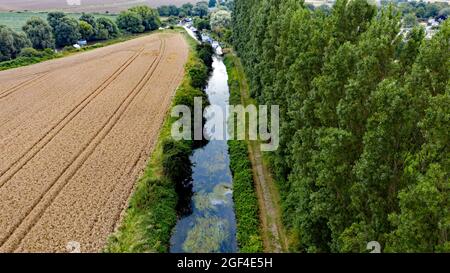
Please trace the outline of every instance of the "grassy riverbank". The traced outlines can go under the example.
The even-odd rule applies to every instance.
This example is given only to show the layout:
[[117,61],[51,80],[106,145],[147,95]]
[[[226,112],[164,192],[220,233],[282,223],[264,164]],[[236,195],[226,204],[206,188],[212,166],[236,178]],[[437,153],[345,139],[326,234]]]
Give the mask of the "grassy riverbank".
[[[235,209],[237,221],[237,236],[240,252],[247,253],[254,253],[263,252],[263,242],[261,236],[261,228],[258,205],[258,201],[255,188],[251,162],[249,158],[248,147],[247,141],[230,140],[228,141],[232,174],[233,174],[233,196],[235,204]],[[235,55],[227,55],[224,61],[228,71],[230,94],[230,105],[242,104],[241,91],[241,76],[234,62]]]
[[[176,189],[190,176],[191,166],[189,158],[195,146],[192,141],[173,141],[171,135],[171,128],[175,120],[168,114],[160,134],[156,147],[153,152],[143,176],[139,180],[135,191],[130,200],[128,209],[118,231],[110,237],[105,251],[114,253],[123,252],[141,253],[146,252],[169,252],[171,234],[177,220],[177,205],[179,201],[179,194]],[[181,103],[185,105],[193,105],[194,98],[200,96],[204,97],[204,92],[199,88],[194,88],[192,75],[208,75],[207,68],[198,56],[196,44],[189,36],[184,34],[190,46],[189,58],[185,68],[186,73],[182,83],[176,92],[173,102],[173,106]],[[206,73],[198,73],[199,69]]]

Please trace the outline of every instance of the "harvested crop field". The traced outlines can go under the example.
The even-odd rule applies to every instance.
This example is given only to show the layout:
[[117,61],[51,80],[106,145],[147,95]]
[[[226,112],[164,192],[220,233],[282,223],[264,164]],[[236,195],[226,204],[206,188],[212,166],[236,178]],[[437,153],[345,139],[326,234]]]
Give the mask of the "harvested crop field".
[[184,74],[184,65],[188,56],[188,47],[182,35],[162,33],[136,39],[123,43],[23,68],[0,72],[0,252],[66,252],[68,242],[80,242],[82,252],[97,252],[102,250],[110,233],[117,227],[137,179],[144,168],[155,143],[172,98]]

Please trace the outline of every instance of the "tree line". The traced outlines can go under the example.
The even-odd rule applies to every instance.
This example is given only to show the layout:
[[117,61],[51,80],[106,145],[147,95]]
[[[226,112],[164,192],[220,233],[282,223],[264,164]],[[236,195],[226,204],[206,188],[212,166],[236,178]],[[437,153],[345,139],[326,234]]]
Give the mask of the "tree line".
[[427,20],[431,18],[440,19],[447,19],[450,14],[450,7],[449,3],[445,2],[428,3],[421,1],[395,1],[400,10],[403,15],[407,15],[408,14],[416,16],[419,20]]
[[[22,28],[23,33],[17,33],[5,26],[0,26],[0,61],[10,60],[22,55],[31,53],[30,47],[36,50],[41,50],[59,48],[67,46],[71,46],[80,40],[93,41],[109,40],[118,37],[124,33],[140,33],[155,30],[162,26],[157,11],[147,6],[136,6],[120,13],[117,17],[115,21],[106,17],[96,17],[91,14],[85,14],[84,12],[78,20],[69,16],[62,12],[50,12],[47,17],[47,20],[37,17],[33,17],[28,20]],[[37,56],[39,52],[34,51],[33,55]],[[22,50],[26,53],[21,54]]]
[[196,16],[203,17],[208,15],[208,2],[204,1],[199,1],[201,2],[198,2],[194,5],[190,3],[183,4],[180,8],[174,5],[165,5],[158,7],[158,11],[160,16],[168,17],[170,16],[183,17],[192,16]]
[[379,9],[364,0],[337,0],[329,14],[319,9],[310,10],[301,0],[236,0],[233,15],[233,44],[244,64],[253,96],[260,104],[279,105],[281,113],[280,148],[269,155],[272,169],[282,196],[283,220],[289,230],[291,250],[306,252],[365,252],[369,241],[378,241],[386,252],[450,252],[450,141],[449,137],[450,119],[450,20],[445,21],[432,39],[426,39],[423,28],[417,26],[405,36],[401,33],[401,11],[392,5]]

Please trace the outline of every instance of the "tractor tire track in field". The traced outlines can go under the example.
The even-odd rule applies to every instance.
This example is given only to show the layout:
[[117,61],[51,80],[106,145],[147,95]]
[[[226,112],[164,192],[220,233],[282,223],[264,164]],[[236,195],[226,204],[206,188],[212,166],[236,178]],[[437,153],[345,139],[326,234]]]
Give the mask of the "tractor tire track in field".
[[[66,99],[72,102],[73,93],[71,89],[66,87],[56,97],[54,89],[46,87],[46,83],[39,82],[33,87],[35,92],[30,92],[29,87],[25,92],[21,92],[19,96],[11,96],[9,101],[3,101],[4,105],[10,108],[0,119],[0,145],[6,144],[8,140],[5,136],[11,136],[24,133],[23,127],[29,124],[29,118],[35,118],[44,114],[49,114],[47,110],[50,104],[54,104]],[[51,131],[55,125],[54,124],[62,121],[66,116],[71,114],[75,109],[95,92],[99,92],[96,97],[106,88],[115,81],[107,81],[112,77],[117,78],[122,74],[116,72],[122,69],[129,67],[128,61],[132,59],[134,55],[128,56],[122,61],[121,56],[117,56],[119,67],[114,73],[109,73],[104,75],[105,80],[100,81],[90,88],[76,99],[76,103],[66,108],[72,110],[61,109],[62,111],[56,115],[50,115],[56,119],[45,123],[49,127],[41,128]],[[70,72],[75,75],[82,73],[84,65],[81,69],[75,63],[74,67],[78,68]],[[26,104],[17,107],[17,100],[24,100],[25,97]],[[60,76],[54,72],[51,79],[61,80]],[[0,166],[0,178],[5,171],[6,166]],[[98,64],[100,60],[106,59],[103,57],[91,61]],[[131,52],[137,54],[137,50],[124,50],[121,52]],[[43,138],[48,132],[38,135]],[[40,141],[36,138],[34,142]],[[114,58],[112,55],[108,58]],[[19,160],[20,156],[15,159]],[[20,152],[25,153],[25,150]],[[33,147],[26,147],[30,149]],[[96,90],[101,88],[102,90]]]
[[[4,172],[0,173],[0,190],[6,182],[10,179],[40,151],[69,123],[91,102],[115,80],[125,69],[129,67],[132,63],[142,52],[145,49],[143,48],[133,55],[109,77],[95,90],[71,110],[55,125],[47,132],[27,151],[15,161],[10,164]],[[9,175],[4,176],[8,171],[9,171]]]
[[[51,182],[50,186],[33,205],[19,224],[15,225],[6,240],[0,241],[0,250],[7,243],[10,237],[14,236],[15,231],[24,223],[27,218],[31,217],[29,222],[16,237],[19,241],[8,247],[7,251],[13,251],[25,236],[28,231],[32,228],[38,219],[57,196],[72,177],[94,151],[95,149],[111,130],[118,121],[134,99],[142,90],[145,85],[152,76],[164,53],[165,48],[164,39],[162,39],[158,57],[150,64],[144,76],[115,110],[113,114],[89,142],[88,146],[84,147],[81,152],[73,159],[71,164],[65,168],[55,180]],[[36,208],[43,203],[37,212],[33,213]],[[62,178],[60,185],[56,183]],[[49,193],[50,197],[46,197]],[[52,190],[55,185],[55,188],[52,192]]]
[[14,93],[20,90],[24,87],[27,86],[31,85],[46,77],[48,74],[49,76],[49,72],[45,72],[41,74],[31,79],[25,81],[17,85],[7,89],[1,93],[0,94],[0,99],[1,99],[5,98]]
[[[144,46],[129,58],[92,92],[73,108],[53,126],[18,159],[9,163],[9,167],[0,175],[0,208],[6,209],[4,215],[0,215],[0,243],[0,252],[27,252],[31,251],[58,252],[66,250],[62,238],[58,238],[58,234],[78,234],[83,231],[86,239],[80,238],[85,244],[88,252],[100,251],[110,232],[116,227],[137,178],[137,173],[144,169],[147,155],[153,147],[166,114],[175,88],[181,81],[187,56],[187,44],[180,34],[159,34],[137,39],[143,43],[154,41],[156,36],[159,41],[159,48],[144,54]],[[113,174],[111,183],[107,183],[102,174],[103,168],[93,166],[93,161],[119,144],[122,147],[127,144],[116,137],[132,136],[130,146],[129,151],[122,150],[112,151],[118,155],[125,151],[130,157],[121,156],[113,160],[105,159],[105,163],[116,164],[120,170]],[[103,109],[108,111],[108,116],[103,115],[92,126],[84,125],[90,132],[77,144],[67,145],[62,142],[69,137],[68,133],[88,118]],[[93,193],[87,188],[80,188],[84,191],[88,190],[89,197],[73,200],[75,206],[95,208],[91,212],[85,211],[73,214],[70,206],[61,207],[61,203],[73,198],[66,193],[74,187],[83,187],[92,183]],[[64,148],[64,157],[56,161],[64,163],[52,166],[52,172],[41,176],[37,173],[26,175],[40,159],[55,158],[58,147]],[[54,230],[41,227],[48,222],[48,215],[54,215],[59,213],[57,222],[64,217],[74,221],[82,218],[88,221],[77,230],[75,226],[65,232],[63,227],[51,224]],[[119,96],[113,100],[114,108],[96,107],[107,99],[116,97],[114,89],[120,88]],[[97,200],[94,193],[98,187],[94,174],[102,175],[98,183],[103,183],[106,188],[101,189],[102,196]],[[29,184],[27,195],[14,197],[12,190],[23,188]],[[163,61],[169,53],[181,52],[173,64]],[[16,203],[20,212],[15,215],[10,205]],[[141,115],[135,108],[146,110],[151,116]],[[143,68],[143,75],[129,76],[138,71],[139,67]],[[133,86],[128,89],[124,89],[129,79]],[[35,186],[30,179],[42,179]],[[105,170],[115,169],[114,165],[106,166]],[[42,170],[46,163],[41,165],[36,171]],[[42,240],[49,241],[48,245],[41,244]],[[109,86],[116,80],[115,87]],[[84,111],[88,104],[90,111]],[[68,152],[66,148],[77,149]],[[136,125],[129,120],[140,122]],[[134,40],[133,46],[140,43]],[[81,176],[82,186],[78,185]],[[101,226],[106,221],[106,228]],[[59,167],[58,173],[53,171]],[[60,214],[64,211],[70,214]],[[105,215],[111,216],[105,220]],[[102,91],[108,89],[107,94]],[[123,162],[117,161],[120,157]],[[130,66],[134,67],[128,72]],[[31,178],[24,181],[27,176]],[[120,75],[121,81],[117,81]],[[103,92],[102,96],[96,99]]]

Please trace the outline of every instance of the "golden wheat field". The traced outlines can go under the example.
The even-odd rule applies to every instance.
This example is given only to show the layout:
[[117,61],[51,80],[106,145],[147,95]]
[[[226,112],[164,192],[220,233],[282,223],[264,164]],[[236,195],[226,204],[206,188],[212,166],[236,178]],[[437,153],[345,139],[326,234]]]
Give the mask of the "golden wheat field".
[[97,252],[102,250],[110,233],[114,231],[121,218],[137,179],[142,172],[152,150],[176,89],[184,75],[184,66],[188,56],[188,45],[181,34],[160,33],[64,58],[17,69],[0,72],[0,212],[0,252],[65,252],[67,243],[73,241],[79,242],[83,247],[83,252]]

